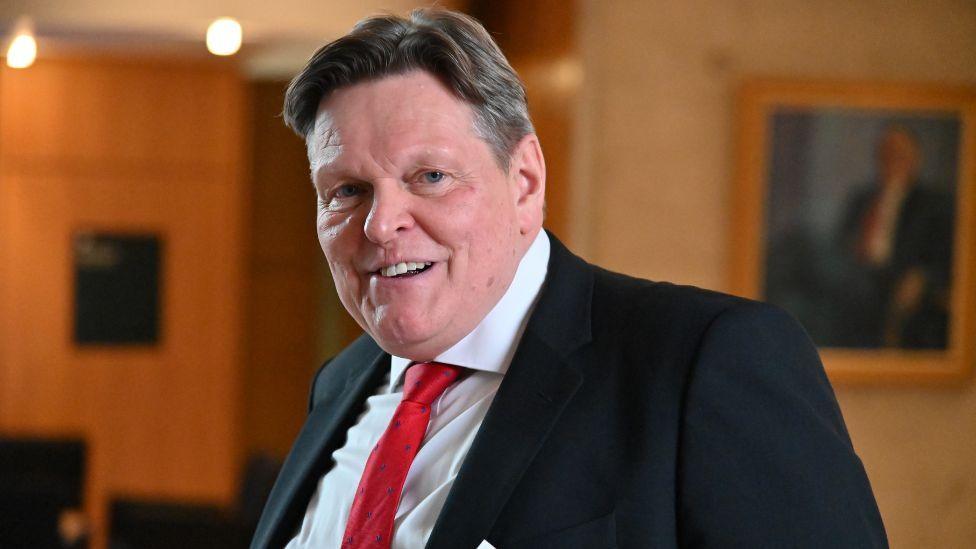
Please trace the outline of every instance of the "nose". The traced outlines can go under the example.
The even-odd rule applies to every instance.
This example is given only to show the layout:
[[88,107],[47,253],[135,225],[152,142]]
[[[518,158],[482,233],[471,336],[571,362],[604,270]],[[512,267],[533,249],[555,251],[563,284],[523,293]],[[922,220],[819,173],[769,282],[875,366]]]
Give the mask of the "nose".
[[414,222],[410,209],[410,194],[395,184],[387,185],[376,183],[373,189],[372,203],[364,224],[364,232],[368,240],[379,245],[385,244],[393,240],[402,232],[410,228]]

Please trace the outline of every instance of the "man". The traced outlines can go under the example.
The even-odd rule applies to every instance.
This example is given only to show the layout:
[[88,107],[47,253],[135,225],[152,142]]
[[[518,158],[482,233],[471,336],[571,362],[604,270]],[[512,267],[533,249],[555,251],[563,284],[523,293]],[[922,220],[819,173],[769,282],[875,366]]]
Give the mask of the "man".
[[701,290],[638,280],[590,266],[541,230],[546,170],[518,78],[481,25],[465,16],[442,10],[419,10],[407,20],[391,17],[364,20],[348,35],[320,49],[288,88],[285,120],[306,139],[318,204],[318,234],[342,302],[367,333],[319,370],[312,387],[308,417],[268,501],[251,547],[557,548],[589,547],[873,547],[887,544],[878,511],[814,348],[792,319],[768,306]]
[[876,180],[855,192],[841,224],[840,248],[845,261],[836,301],[842,306],[836,323],[840,345],[859,347],[946,348],[948,333],[948,307],[954,220],[951,199],[932,186],[918,181],[923,158],[916,136],[904,126],[891,125],[884,130],[878,144]]

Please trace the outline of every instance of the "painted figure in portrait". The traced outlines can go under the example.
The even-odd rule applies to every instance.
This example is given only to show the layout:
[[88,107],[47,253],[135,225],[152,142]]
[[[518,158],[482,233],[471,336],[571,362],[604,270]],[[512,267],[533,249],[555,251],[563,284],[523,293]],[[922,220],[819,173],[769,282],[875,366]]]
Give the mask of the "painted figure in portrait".
[[957,119],[941,117],[904,117],[835,111],[823,113],[789,112],[773,115],[773,138],[767,213],[766,299],[795,313],[820,346],[850,348],[946,349],[948,336],[954,226],[954,188],[959,130]]

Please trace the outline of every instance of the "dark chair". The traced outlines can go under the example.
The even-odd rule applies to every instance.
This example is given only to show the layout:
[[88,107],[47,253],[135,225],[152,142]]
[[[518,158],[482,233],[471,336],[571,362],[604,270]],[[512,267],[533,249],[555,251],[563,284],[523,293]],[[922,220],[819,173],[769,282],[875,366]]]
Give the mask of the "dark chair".
[[67,513],[76,513],[81,506],[85,473],[85,444],[83,440],[73,439],[10,438],[0,437],[0,546],[6,549],[87,548],[87,539],[81,534],[65,540],[60,523]]
[[177,547],[181,549],[212,548],[247,548],[262,510],[281,465],[279,461],[264,455],[256,455],[249,459],[243,473],[237,501],[233,508],[225,509],[215,505],[120,498],[113,499],[110,509],[110,549],[167,549]]

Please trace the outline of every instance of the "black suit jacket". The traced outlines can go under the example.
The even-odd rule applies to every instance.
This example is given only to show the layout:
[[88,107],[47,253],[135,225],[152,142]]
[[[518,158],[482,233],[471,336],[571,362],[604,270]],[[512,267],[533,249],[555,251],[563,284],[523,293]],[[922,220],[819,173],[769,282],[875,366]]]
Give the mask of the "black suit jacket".
[[[647,547],[886,547],[882,523],[864,470],[852,447],[837,404],[812,343],[790,316],[770,306],[703,290],[635,279],[586,264],[553,238],[548,278],[508,371],[461,468],[426,546],[431,549],[472,549],[485,539],[500,549]],[[295,534],[319,479],[332,466],[330,457],[389,367],[389,356],[364,335],[319,371],[313,384],[308,417],[267,503],[251,548],[282,547]]]

